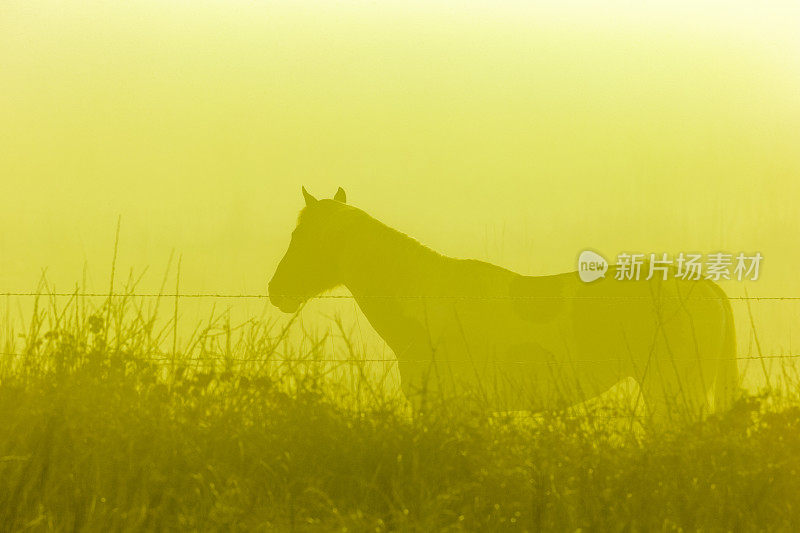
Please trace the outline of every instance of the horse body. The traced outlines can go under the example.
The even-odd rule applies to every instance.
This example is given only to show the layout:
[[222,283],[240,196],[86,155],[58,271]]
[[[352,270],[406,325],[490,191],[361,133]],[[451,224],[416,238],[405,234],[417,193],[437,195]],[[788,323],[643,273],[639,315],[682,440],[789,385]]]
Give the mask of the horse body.
[[[651,414],[667,416],[669,406],[680,406],[684,413],[695,415],[709,412],[711,406],[722,407],[731,399],[737,377],[733,322],[729,304],[722,290],[710,281],[650,280],[615,281],[613,266],[605,278],[586,284],[574,272],[550,276],[524,276],[485,262],[444,257],[339,200],[307,200],[308,221],[327,248],[325,285],[346,285],[370,323],[397,356],[403,390],[410,396],[424,389],[450,394],[469,389],[479,392],[497,410],[538,409],[554,405],[570,405],[595,397],[629,376],[637,380]],[[274,303],[288,310],[280,287],[290,287],[289,273],[314,270],[300,258],[305,247],[301,236],[294,251],[295,239],[269,287]],[[306,289],[301,299],[330,287],[310,287],[301,280],[294,285]]]

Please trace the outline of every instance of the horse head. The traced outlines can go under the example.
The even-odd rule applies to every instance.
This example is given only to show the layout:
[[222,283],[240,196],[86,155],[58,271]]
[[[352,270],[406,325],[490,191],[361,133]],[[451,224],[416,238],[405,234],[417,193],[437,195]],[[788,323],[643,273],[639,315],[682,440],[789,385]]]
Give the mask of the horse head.
[[344,190],[340,187],[332,199],[317,199],[303,188],[302,190],[306,205],[301,211],[288,248],[269,283],[268,290],[271,303],[284,312],[294,312],[308,299],[341,283],[338,268],[338,254],[341,247],[335,229],[335,214],[346,205],[346,195]]

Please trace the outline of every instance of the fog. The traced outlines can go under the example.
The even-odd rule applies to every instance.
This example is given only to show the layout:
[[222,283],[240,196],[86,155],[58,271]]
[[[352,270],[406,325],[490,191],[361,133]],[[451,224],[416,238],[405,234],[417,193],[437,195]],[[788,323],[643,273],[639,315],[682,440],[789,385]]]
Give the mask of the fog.
[[[158,291],[172,253],[169,290],[174,290],[176,261],[181,256],[180,292],[266,295],[266,285],[285,249],[302,205],[301,185],[319,197],[331,197],[340,185],[347,191],[348,202],[443,254],[485,260],[530,276],[575,270],[579,252],[593,248],[611,261],[621,252],[759,252],[765,257],[758,281],[721,283],[730,296],[800,297],[797,201],[800,195],[800,45],[798,8],[778,3],[769,15],[744,3],[666,3],[645,8],[617,3],[546,3],[530,6],[520,2],[417,3],[237,2],[30,3],[5,1],[0,16],[0,195],[0,292],[34,291],[44,268],[50,285],[69,293],[86,276],[88,291],[108,291],[117,220],[121,220],[117,268],[118,287],[131,272],[144,275],[136,291]],[[792,354],[800,300],[751,301],[752,325],[745,300],[734,301],[740,355],[755,354],[754,324],[763,354]],[[312,301],[301,316],[305,324],[326,328],[330,311],[354,312],[352,300]],[[218,310],[230,306],[239,318],[262,313],[286,320],[266,299],[216,301]],[[208,314],[213,301],[198,299],[180,308],[187,325]],[[7,296],[4,308],[13,320],[25,315],[31,298]],[[359,328],[369,343],[378,342],[362,317]],[[746,372],[757,373],[756,363],[745,362]]]

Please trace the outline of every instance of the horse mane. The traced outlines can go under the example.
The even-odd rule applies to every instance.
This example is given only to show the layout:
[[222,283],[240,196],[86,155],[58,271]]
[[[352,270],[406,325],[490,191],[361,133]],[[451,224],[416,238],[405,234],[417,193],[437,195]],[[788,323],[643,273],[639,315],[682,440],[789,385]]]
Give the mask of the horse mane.
[[[428,247],[406,234],[385,224],[357,207],[331,200],[320,200],[321,205],[314,209],[324,208],[329,211],[326,215],[331,217],[331,223],[327,226],[332,233],[347,239],[357,239],[371,244],[379,249],[399,249],[414,255],[444,258],[443,255]],[[309,207],[304,207],[298,215],[298,225],[302,222],[304,218],[310,214]]]

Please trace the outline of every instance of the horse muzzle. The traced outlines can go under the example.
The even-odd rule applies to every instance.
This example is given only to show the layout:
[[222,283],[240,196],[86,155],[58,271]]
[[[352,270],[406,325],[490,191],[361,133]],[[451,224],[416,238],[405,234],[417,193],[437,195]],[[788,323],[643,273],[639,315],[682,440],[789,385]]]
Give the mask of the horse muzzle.
[[303,300],[295,296],[291,296],[273,292],[270,288],[269,293],[269,298],[271,303],[281,311],[285,313],[292,313],[296,312]]

